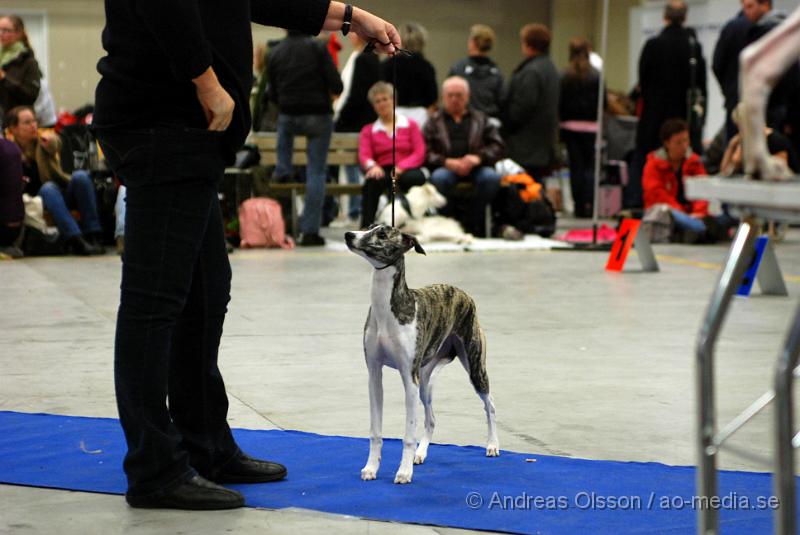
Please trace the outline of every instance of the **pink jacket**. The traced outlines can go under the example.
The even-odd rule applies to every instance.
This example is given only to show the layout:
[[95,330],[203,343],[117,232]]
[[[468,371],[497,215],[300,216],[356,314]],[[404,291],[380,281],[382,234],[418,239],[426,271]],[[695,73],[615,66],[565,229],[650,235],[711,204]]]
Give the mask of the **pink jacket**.
[[[396,166],[404,170],[420,167],[424,162],[426,147],[420,128],[414,121],[398,114],[396,120]],[[363,169],[368,169],[374,165],[387,166],[392,164],[392,138],[379,119],[374,123],[362,127],[359,138],[359,160]]]

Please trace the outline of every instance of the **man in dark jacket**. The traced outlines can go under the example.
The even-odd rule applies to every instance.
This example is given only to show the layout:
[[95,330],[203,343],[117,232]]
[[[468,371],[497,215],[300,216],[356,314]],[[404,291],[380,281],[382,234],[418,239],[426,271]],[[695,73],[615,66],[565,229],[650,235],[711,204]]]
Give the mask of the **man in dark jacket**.
[[333,125],[332,116],[332,97],[341,93],[343,86],[335,65],[324,43],[316,40],[304,33],[290,30],[286,38],[270,51],[267,68],[270,98],[276,103],[279,111],[277,126],[277,162],[274,175],[280,180],[291,175],[294,135],[304,135],[307,139],[306,189],[303,212],[299,220],[300,237],[298,243],[302,246],[320,246],[326,243],[319,234],[327,175],[327,157]]
[[426,122],[423,132],[427,148],[427,165],[434,170],[430,179],[440,193],[447,198],[450,205],[452,191],[458,182],[471,182],[475,185],[467,219],[464,223],[467,231],[477,236],[485,236],[484,219],[485,209],[494,199],[500,187],[500,176],[492,167],[503,156],[505,145],[496,127],[491,124],[485,114],[468,108],[469,86],[466,80],[460,77],[449,77],[443,84],[443,99],[444,109],[438,111]]
[[379,42],[378,50],[392,53],[401,40],[393,26],[363,10],[328,0],[184,0],[176,3],[159,0],[106,0],[103,45],[108,54],[97,64],[102,78],[96,91],[95,127],[109,164],[127,186],[125,247],[115,347],[115,378],[118,407],[128,449],[123,465],[128,479],[127,501],[132,507],[191,509],[229,509],[244,505],[243,495],[218,483],[258,483],[284,478],[287,470],[279,464],[252,459],[239,450],[226,421],[228,402],[217,359],[222,326],[230,297],[231,269],[226,252],[217,188],[225,168],[242,145],[251,125],[248,98],[253,85],[251,21],[294,28],[313,34],[323,30],[355,31]]
[[495,34],[491,27],[481,24],[472,26],[467,44],[468,52],[468,57],[458,61],[450,69],[448,76],[461,76],[468,81],[470,88],[470,97],[469,108],[476,111],[480,111],[494,118],[499,118],[503,87],[503,77],[498,66],[488,55],[492,48],[495,40]]
[[[664,15],[665,27],[659,35],[647,41],[642,51],[639,62],[639,77],[643,106],[637,129],[636,148],[630,179],[624,193],[624,203],[626,207],[642,206],[641,177],[647,154],[661,146],[659,131],[664,122],[671,118],[687,118],[690,110],[687,103],[690,92],[697,97],[694,104],[701,105],[706,101],[706,67],[701,47],[693,30],[684,27],[688,9],[683,0],[672,0],[665,6]],[[693,150],[699,154],[702,149],[702,131],[701,114],[695,114],[696,119],[690,126]]]
[[735,109],[739,99],[738,87],[739,83],[739,55],[747,44],[747,37],[752,24],[741,10],[736,16],[727,22],[721,31],[713,53],[712,70],[719,83],[723,95],[726,114],[726,142],[736,134],[737,128],[731,117],[731,113]]
[[508,144],[509,157],[521,165],[536,179],[540,179],[547,174],[555,159],[555,146],[557,137],[560,84],[560,76],[548,54],[551,36],[547,27],[541,24],[528,24],[520,31],[522,52],[525,58],[515,70],[510,81],[501,116],[503,137]]

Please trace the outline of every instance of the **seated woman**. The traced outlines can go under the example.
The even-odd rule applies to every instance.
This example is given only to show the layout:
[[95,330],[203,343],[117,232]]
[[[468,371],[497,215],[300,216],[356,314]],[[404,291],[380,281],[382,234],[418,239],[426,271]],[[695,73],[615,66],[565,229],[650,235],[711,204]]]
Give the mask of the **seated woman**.
[[703,200],[688,200],[685,195],[685,182],[688,176],[703,176],[707,174],[699,156],[691,151],[688,124],[682,119],[673,118],[665,121],[660,130],[660,138],[664,147],[649,154],[644,168],[642,180],[645,211],[663,204],[669,209],[675,228],[680,234],[679,238],[686,243],[696,243],[713,242],[727,237],[729,227],[734,223],[728,215],[710,216],[708,210],[708,202]]
[[[378,82],[371,87],[368,93],[368,98],[372,104],[378,117],[376,121],[363,127],[359,137],[359,161],[365,172],[365,180],[362,197],[362,216],[361,225],[364,229],[374,222],[380,195],[391,188],[393,108],[393,85],[383,82]],[[406,192],[412,187],[425,184],[427,171],[421,168],[425,157],[425,143],[418,125],[413,120],[398,114],[395,123],[396,139],[396,158],[395,171],[399,191]]]
[[[104,254],[104,248],[100,245],[101,230],[96,203],[94,185],[88,173],[82,170],[76,170],[71,176],[62,170],[59,159],[61,142],[57,135],[48,133],[39,134],[37,122],[32,108],[28,106],[18,106],[10,110],[6,116],[6,122],[15,141],[22,153],[23,176],[26,182],[24,192],[32,196],[40,195],[45,211],[50,213],[70,252],[79,255]],[[70,208],[76,207],[81,215],[82,230],[70,212]]]

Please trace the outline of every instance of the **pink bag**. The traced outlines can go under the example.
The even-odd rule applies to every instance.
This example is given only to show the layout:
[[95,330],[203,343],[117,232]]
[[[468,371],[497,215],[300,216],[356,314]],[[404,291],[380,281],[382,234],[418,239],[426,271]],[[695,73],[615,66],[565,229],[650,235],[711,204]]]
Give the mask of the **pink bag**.
[[295,245],[294,241],[285,233],[285,226],[280,205],[276,200],[269,198],[252,198],[243,202],[239,207],[240,241],[241,248],[266,247],[279,247],[285,249],[292,249]]

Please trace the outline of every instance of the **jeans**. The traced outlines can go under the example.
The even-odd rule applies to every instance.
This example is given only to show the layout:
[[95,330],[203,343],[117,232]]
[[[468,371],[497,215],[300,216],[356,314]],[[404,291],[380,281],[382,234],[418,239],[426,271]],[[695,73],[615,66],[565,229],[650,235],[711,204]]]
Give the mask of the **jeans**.
[[[385,175],[383,179],[366,179],[362,189],[363,193],[362,198],[362,213],[361,228],[366,228],[374,222],[381,194],[388,192],[391,188],[391,165],[384,167]],[[425,184],[426,178],[421,168],[413,168],[407,170],[397,177],[397,184],[399,192],[406,193],[411,187]]]
[[126,201],[125,203],[127,187],[123,185],[121,185],[118,190],[115,205],[115,230],[114,235],[115,239],[124,237],[125,223]]
[[70,213],[70,207],[76,207],[80,213],[82,226],[85,233],[100,233],[102,229],[100,225],[97,207],[96,195],[93,182],[88,173],[82,170],[77,170],[73,174],[66,188],[62,189],[53,181],[46,182],[40,189],[38,194],[42,199],[44,209],[50,213],[61,235],[67,239],[81,235],[81,229]]
[[706,231],[706,226],[703,220],[694,217],[679,210],[672,208],[671,211],[676,227],[681,230],[689,230],[701,234]]
[[430,180],[441,194],[445,196],[451,205],[452,191],[459,181],[468,181],[474,183],[475,189],[469,205],[469,209],[465,226],[468,232],[480,237],[485,235],[485,210],[487,205],[491,204],[500,188],[500,176],[491,166],[476,167],[467,177],[460,177],[444,167],[440,167],[433,172]]
[[226,420],[228,403],[223,380],[217,364],[219,344],[230,295],[231,270],[226,250],[217,189],[225,168],[218,133],[189,129],[148,129],[128,131],[97,129],[97,134],[108,162],[126,186],[125,243],[115,345],[115,384],[119,415],[128,448],[123,465],[128,480],[128,495],[159,495],[199,473],[212,479],[224,463],[239,453]]
[[[362,182],[362,178],[360,168],[358,165],[346,165],[344,168],[348,184],[359,184]],[[351,196],[349,200],[348,217],[351,219],[358,219],[361,214],[361,208],[362,200],[361,196]]]
[[318,234],[321,223],[321,217],[327,174],[327,157],[333,126],[332,115],[293,115],[279,114],[277,129],[277,161],[275,173],[278,177],[286,177],[292,173],[292,155],[295,134],[307,136],[307,150],[306,191],[303,212],[299,219],[299,231],[304,234]]
[[594,189],[594,163],[596,134],[592,133],[576,132],[562,129],[561,133],[567,149],[569,164],[571,190],[574,202],[574,212],[576,217],[591,217],[593,213]]

